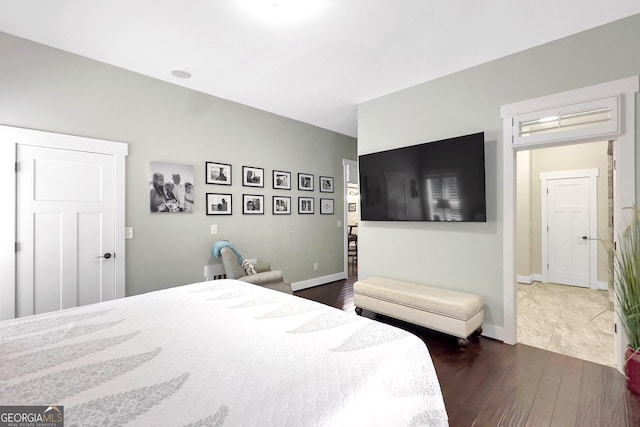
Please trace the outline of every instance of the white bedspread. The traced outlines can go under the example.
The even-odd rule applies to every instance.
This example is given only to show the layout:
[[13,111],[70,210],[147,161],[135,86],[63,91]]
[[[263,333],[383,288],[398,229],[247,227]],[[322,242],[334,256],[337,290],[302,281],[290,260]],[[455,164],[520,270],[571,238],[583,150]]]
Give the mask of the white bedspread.
[[135,426],[382,426],[447,425],[447,418],[438,380],[426,346],[416,337],[399,329],[297,297],[231,279],[189,285],[108,302],[25,318],[0,322],[0,405],[64,405],[66,426],[130,425]]

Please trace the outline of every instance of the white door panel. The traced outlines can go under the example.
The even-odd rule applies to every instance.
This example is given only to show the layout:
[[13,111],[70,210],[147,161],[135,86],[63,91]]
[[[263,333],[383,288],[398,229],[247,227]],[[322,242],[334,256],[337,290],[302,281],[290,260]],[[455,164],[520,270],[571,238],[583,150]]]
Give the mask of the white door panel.
[[16,287],[17,317],[103,301],[115,298],[115,259],[97,258],[106,253],[113,253],[115,233],[114,156],[108,155],[17,144],[17,159],[20,166],[17,178],[17,238],[20,248],[16,256]]
[[548,278],[549,282],[585,287],[589,287],[590,271],[589,260],[590,256],[589,249],[589,178],[549,179],[548,184],[547,222],[548,226]]

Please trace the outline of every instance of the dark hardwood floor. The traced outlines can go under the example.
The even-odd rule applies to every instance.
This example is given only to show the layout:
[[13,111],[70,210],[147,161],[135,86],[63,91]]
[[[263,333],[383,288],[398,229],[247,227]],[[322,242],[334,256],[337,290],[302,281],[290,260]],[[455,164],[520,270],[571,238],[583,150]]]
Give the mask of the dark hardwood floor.
[[[612,368],[520,344],[513,346],[482,337],[472,339],[466,350],[460,350],[453,338],[383,316],[365,311],[363,315],[399,327],[415,334],[425,342],[431,354],[441,386],[451,426],[556,426],[560,427],[577,426],[640,426],[640,397],[627,391],[624,377]],[[350,279],[295,292],[299,296],[345,310],[353,310],[353,284],[357,275],[357,266],[350,265]]]

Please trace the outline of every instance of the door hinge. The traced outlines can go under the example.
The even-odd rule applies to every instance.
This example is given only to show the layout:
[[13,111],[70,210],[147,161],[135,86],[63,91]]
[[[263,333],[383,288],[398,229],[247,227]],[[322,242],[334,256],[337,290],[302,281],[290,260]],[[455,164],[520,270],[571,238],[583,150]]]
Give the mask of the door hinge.
[[617,323],[614,323],[614,333],[617,334]]
[[613,160],[613,170],[616,170],[616,160]]
[[20,246],[18,242],[15,242],[14,248],[16,253],[19,252],[20,248]]
[[15,173],[18,173],[19,171],[19,162],[15,162]]

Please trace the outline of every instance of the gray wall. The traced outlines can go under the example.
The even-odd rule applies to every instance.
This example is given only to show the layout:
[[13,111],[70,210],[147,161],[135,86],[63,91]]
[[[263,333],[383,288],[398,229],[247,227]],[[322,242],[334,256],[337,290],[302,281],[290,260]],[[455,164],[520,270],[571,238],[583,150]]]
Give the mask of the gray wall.
[[[269,260],[274,268],[282,269],[288,282],[297,282],[343,272],[343,229],[336,226],[344,210],[342,158],[356,159],[356,141],[352,138],[184,88],[8,35],[0,32],[0,124],[129,143],[127,163],[126,225],[135,227],[135,239],[127,240],[126,293],[130,295],[203,280],[203,266],[217,261],[209,256],[211,244],[220,238],[232,241],[246,257],[257,257]],[[149,209],[149,161],[162,161],[195,165],[196,208],[193,214],[150,214]],[[205,192],[231,192],[234,197],[233,216],[205,216]],[[231,187],[204,184],[205,160],[233,164],[233,183]],[[318,175],[334,177],[335,215],[319,215],[319,198],[328,196],[318,192]],[[265,195],[266,211],[264,216],[243,216],[240,202],[242,193]],[[266,180],[264,189],[241,187],[241,169],[243,165],[264,167]],[[273,169],[292,171],[293,191],[271,190],[271,173]],[[291,196],[294,213],[290,216],[272,216],[271,211],[271,195]],[[316,215],[297,215],[297,199],[299,195],[316,197]],[[297,192],[297,172],[315,174],[316,192]],[[214,236],[209,233],[211,224],[218,224],[219,234]],[[319,270],[313,271],[314,262],[319,263]]]
[[637,46],[640,35],[640,14],[628,18],[404,90],[360,105],[358,113],[358,153],[362,154],[481,131],[485,131],[487,207],[488,221],[482,224],[418,223],[389,223],[361,222],[359,229],[359,276],[383,275],[477,293],[484,296],[487,306],[485,313],[486,324],[503,327],[502,248],[502,183],[501,168],[502,124],[500,118],[500,106],[507,104],[640,74],[640,57]]

